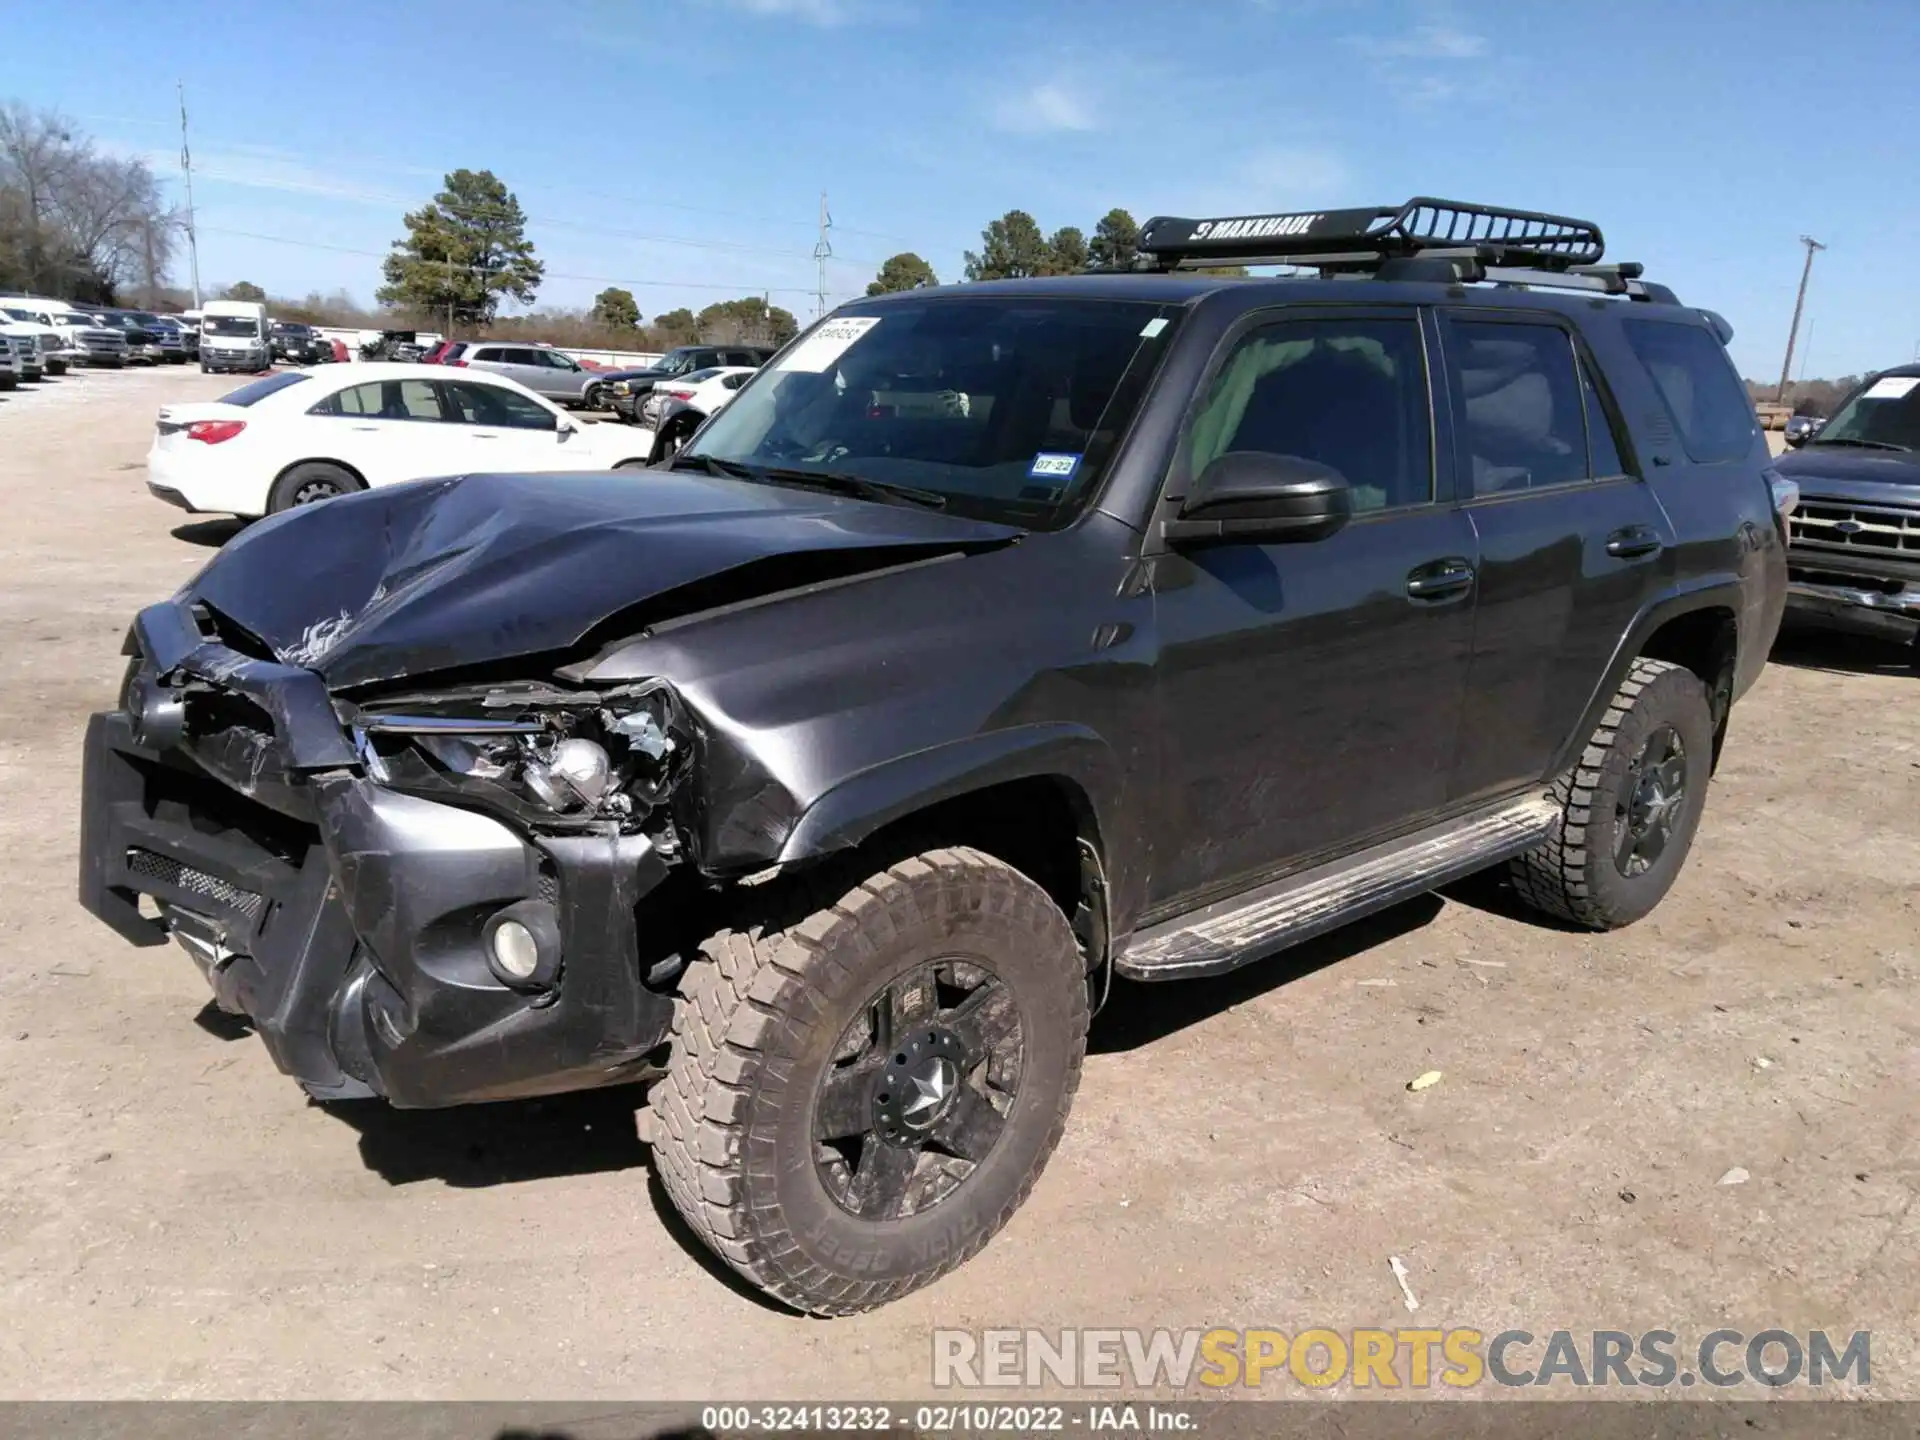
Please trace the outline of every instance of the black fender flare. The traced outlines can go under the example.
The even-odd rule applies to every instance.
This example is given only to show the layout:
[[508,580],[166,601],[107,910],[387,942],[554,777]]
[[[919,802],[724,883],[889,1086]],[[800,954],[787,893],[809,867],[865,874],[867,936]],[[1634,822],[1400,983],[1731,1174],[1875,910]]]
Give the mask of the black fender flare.
[[1619,642],[1600,681],[1591,694],[1578,723],[1556,752],[1547,779],[1563,774],[1600,723],[1611,700],[1654,634],[1675,618],[1704,610],[1723,608],[1731,611],[1737,623],[1746,605],[1740,577],[1730,571],[1697,577],[1651,598],[1637,614]]
[[884,827],[940,803],[1013,780],[1048,778],[1066,783],[1096,848],[1105,849],[1105,838],[1116,825],[1121,796],[1121,765],[1108,742],[1088,726],[1052,720],[987,731],[903,755],[854,772],[820,794],[800,814],[783,843],[777,863],[787,865],[857,846]]

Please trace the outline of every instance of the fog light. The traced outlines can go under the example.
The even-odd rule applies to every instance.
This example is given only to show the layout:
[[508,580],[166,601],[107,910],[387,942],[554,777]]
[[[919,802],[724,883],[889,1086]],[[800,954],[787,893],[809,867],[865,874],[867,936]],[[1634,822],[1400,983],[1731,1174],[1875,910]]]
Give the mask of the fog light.
[[537,942],[525,925],[516,920],[506,920],[495,928],[491,944],[494,968],[510,981],[527,981],[538,971],[540,955]]
[[542,900],[523,900],[496,913],[487,922],[481,935],[490,971],[504,984],[519,990],[539,990],[551,987],[560,972],[561,944],[557,913],[552,905]]

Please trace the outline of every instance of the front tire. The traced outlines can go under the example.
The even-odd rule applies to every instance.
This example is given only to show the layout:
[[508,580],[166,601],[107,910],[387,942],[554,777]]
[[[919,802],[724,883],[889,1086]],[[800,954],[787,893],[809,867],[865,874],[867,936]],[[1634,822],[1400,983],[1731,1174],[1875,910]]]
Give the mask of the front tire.
[[329,462],[303,462],[293,466],[276,481],[269,495],[268,513],[275,514],[299,506],[317,503],[366,488],[361,481],[343,467]]
[[1078,1081],[1090,1016],[1083,961],[1066,918],[1039,885],[977,850],[941,848],[903,861],[852,885],[790,883],[775,891],[755,924],[710,939],[682,979],[667,1076],[650,1091],[649,1137],[665,1192],[702,1241],[749,1281],[788,1305],[824,1316],[854,1313],[891,1301],[955,1269],[1001,1229],[1026,1197],[1060,1138]]
[[1707,689],[1693,672],[1671,662],[1637,658],[1574,767],[1554,785],[1563,810],[1546,842],[1510,863],[1509,876],[1522,901],[1543,912],[1599,932],[1620,928],[1645,916],[1665,897],[1684,863],[1704,808],[1713,763],[1714,725]]

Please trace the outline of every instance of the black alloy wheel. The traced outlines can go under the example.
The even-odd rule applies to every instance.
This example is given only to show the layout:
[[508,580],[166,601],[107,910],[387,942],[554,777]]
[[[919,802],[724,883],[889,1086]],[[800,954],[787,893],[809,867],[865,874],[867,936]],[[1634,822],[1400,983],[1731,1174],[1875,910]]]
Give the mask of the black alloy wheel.
[[891,1220],[924,1213],[953,1195],[995,1148],[1019,1089],[1023,1038],[1018,1008],[1003,983],[979,966],[953,958],[924,965],[882,987],[842,1035],[831,1067],[820,1078],[814,1102],[815,1167],[828,1194],[846,1211],[865,1220]]
[[1659,860],[1673,837],[1675,822],[1685,804],[1687,761],[1685,746],[1674,726],[1660,725],[1649,734],[1627,767],[1627,784],[1616,805],[1616,838],[1615,863],[1622,875],[1631,878],[1642,875]]

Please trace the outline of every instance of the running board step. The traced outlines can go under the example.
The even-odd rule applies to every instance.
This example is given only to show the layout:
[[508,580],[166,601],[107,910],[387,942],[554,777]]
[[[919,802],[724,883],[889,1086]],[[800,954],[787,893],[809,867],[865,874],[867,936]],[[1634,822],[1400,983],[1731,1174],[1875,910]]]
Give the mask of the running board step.
[[1114,960],[1117,973],[1136,980],[1156,981],[1221,974],[1533,848],[1547,836],[1560,810],[1551,796],[1536,794],[1393,840],[1134,933]]

